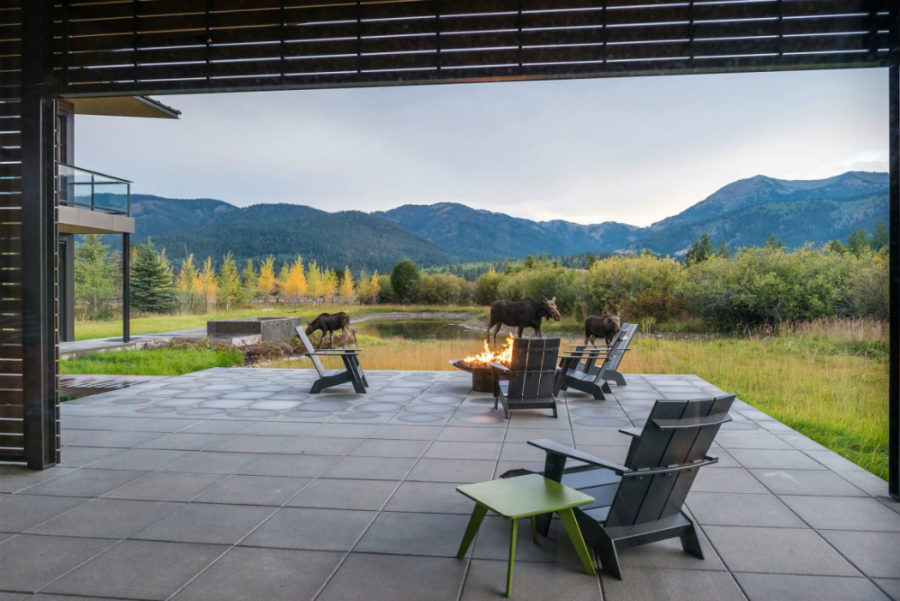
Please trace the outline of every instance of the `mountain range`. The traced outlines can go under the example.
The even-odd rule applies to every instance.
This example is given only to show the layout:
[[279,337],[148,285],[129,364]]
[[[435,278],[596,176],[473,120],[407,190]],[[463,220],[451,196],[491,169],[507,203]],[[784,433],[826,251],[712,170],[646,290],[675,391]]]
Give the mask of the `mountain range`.
[[458,203],[410,204],[379,212],[344,211],[331,213],[298,204],[259,204],[241,208],[215,199],[178,199],[139,194],[132,195],[132,214],[136,219],[135,242],[151,237],[156,245],[165,247],[171,259],[178,261],[191,251],[199,259],[210,255],[216,260],[230,250],[240,262],[273,254],[279,262],[295,258],[297,254],[336,268],[388,270],[401,258],[409,258],[426,267],[456,262],[520,258],[530,255],[566,256],[591,252],[602,254],[648,250],[661,254],[679,255],[699,236],[707,231],[717,244],[723,241],[732,249],[763,243],[772,233],[789,247],[846,238],[854,229],[873,229],[878,220],[887,221],[889,181],[887,173],[849,172],[822,180],[783,180],[760,175],[730,183],[684,211],[644,228],[611,221],[595,224],[580,224],[562,220],[535,221],[477,209]]

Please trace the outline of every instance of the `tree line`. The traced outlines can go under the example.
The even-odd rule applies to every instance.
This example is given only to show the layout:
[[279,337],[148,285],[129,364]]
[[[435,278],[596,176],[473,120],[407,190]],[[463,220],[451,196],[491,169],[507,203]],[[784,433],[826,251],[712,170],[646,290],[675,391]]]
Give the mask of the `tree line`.
[[[573,263],[542,257],[488,265],[475,277],[463,277],[450,272],[425,272],[409,259],[398,262],[389,273],[353,273],[346,267],[340,271],[297,257],[278,266],[271,255],[257,264],[249,259],[241,269],[229,252],[215,265],[211,256],[198,263],[191,254],[175,270],[163,249],[156,249],[152,242],[132,248],[131,299],[134,310],[149,312],[207,312],[213,307],[227,309],[257,303],[416,303],[437,305],[468,304],[486,305],[498,299],[556,297],[559,310],[580,320],[586,315],[612,311],[651,327],[653,323],[699,320],[711,327],[724,329],[830,316],[863,316],[888,319],[888,263],[886,226],[880,225],[873,232],[855,231],[847,240],[789,250],[772,236],[762,247],[746,247],[732,254],[725,244],[716,244],[707,233],[700,236],[682,257],[657,256],[649,252],[608,256],[585,255]],[[76,297],[82,319],[101,319],[111,317],[117,288],[120,256],[109,252],[97,236],[86,236],[76,250]]]

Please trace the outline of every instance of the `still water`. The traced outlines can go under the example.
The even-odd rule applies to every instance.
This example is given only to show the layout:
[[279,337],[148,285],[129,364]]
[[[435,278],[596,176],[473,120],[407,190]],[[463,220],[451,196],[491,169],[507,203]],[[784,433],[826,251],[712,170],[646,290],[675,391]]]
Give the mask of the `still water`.
[[464,327],[460,321],[437,319],[416,319],[412,320],[373,320],[360,323],[355,326],[360,334],[385,338],[395,337],[411,340],[479,340],[484,338],[484,331]]

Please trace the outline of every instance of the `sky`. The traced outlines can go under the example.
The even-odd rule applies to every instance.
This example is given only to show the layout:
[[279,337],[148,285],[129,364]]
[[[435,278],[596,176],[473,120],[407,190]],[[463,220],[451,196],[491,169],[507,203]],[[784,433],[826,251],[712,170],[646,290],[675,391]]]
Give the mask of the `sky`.
[[75,165],[133,180],[132,192],[180,198],[213,197],[241,206],[265,202],[301,203],[325,210],[383,210],[406,204],[452,202],[537,220],[562,218],[586,224],[612,220],[643,226],[680,212],[732,181],[760,174],[787,179],[818,179],[851,170],[886,171],[888,148],[888,75],[886,69],[845,70],[576,80],[166,96],[158,99],[182,111],[180,120],[77,116]]

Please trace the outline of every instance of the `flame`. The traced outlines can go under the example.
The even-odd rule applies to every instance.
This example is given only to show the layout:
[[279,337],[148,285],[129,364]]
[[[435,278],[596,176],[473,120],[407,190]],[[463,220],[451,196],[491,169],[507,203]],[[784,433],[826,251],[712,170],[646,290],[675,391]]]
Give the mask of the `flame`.
[[486,367],[494,362],[509,366],[511,362],[513,342],[516,338],[511,332],[507,337],[504,346],[498,351],[491,351],[487,340],[483,341],[483,351],[476,355],[471,355],[462,359],[462,363],[469,365]]

